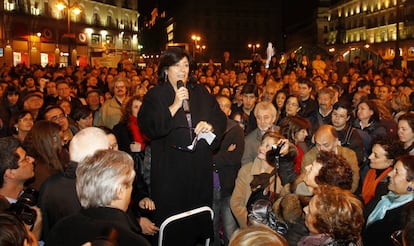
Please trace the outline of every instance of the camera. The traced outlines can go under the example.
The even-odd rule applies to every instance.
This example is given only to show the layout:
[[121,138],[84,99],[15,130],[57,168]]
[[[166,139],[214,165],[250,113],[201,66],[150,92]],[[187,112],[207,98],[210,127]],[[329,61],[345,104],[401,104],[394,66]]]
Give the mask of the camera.
[[272,145],[272,147],[266,154],[266,161],[271,165],[277,167],[275,168],[279,168],[279,158],[281,154],[280,153],[281,150],[285,144],[285,142],[281,142],[278,144]]
[[23,192],[18,199],[16,203],[10,204],[12,205],[8,208],[8,212],[9,211],[16,214],[24,223],[28,225],[32,225],[36,222],[37,214],[35,210],[31,208],[31,206],[35,206],[37,204],[38,196],[38,191],[32,188],[26,188]]

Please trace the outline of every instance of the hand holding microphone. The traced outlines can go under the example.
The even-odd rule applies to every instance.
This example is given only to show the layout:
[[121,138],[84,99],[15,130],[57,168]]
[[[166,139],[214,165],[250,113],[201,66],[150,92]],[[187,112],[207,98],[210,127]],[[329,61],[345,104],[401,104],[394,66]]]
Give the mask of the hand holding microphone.
[[[177,92],[176,94],[182,102],[182,106],[185,113],[190,113],[190,108],[188,98],[189,100],[188,90],[186,89],[182,80],[178,80],[177,83]],[[180,89],[183,88],[185,89]]]

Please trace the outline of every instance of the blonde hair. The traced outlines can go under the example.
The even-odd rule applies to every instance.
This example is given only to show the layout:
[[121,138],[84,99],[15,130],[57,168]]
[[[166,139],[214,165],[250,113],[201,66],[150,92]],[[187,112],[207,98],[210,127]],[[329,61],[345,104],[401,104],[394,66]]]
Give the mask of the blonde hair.
[[229,246],[252,246],[250,245],[259,246],[289,246],[285,238],[267,226],[263,225],[255,225],[251,226],[237,230],[232,236],[230,240]]

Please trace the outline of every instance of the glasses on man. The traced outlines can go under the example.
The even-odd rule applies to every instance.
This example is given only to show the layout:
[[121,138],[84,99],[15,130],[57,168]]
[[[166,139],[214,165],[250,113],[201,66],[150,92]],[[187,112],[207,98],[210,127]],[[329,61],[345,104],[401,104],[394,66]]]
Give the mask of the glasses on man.
[[55,122],[61,119],[66,118],[66,116],[63,112],[62,114],[56,115],[49,118],[49,120]]

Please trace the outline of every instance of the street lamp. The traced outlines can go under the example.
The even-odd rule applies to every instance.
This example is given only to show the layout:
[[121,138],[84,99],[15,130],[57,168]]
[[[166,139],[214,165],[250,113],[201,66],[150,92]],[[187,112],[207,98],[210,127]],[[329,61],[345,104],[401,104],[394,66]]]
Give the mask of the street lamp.
[[260,48],[260,44],[258,43],[254,44],[250,44],[249,42],[248,47],[250,49],[252,49],[252,51],[253,54],[257,51],[255,50]]
[[191,38],[194,42],[193,51],[192,57],[193,55],[193,59],[195,59],[195,52],[197,48],[198,43],[201,39],[201,37],[195,34],[194,33],[191,37]]
[[68,65],[72,65],[72,55],[71,44],[72,40],[76,40],[76,37],[74,33],[71,33],[71,25],[70,27],[71,21],[71,15],[72,13],[76,16],[80,14],[81,13],[81,9],[77,3],[75,3],[72,5],[70,4],[70,0],[68,0],[68,3],[66,4],[62,2],[57,2],[56,6],[59,11],[64,11],[62,10],[67,9],[67,33],[64,34],[62,38],[67,38],[68,40]]

